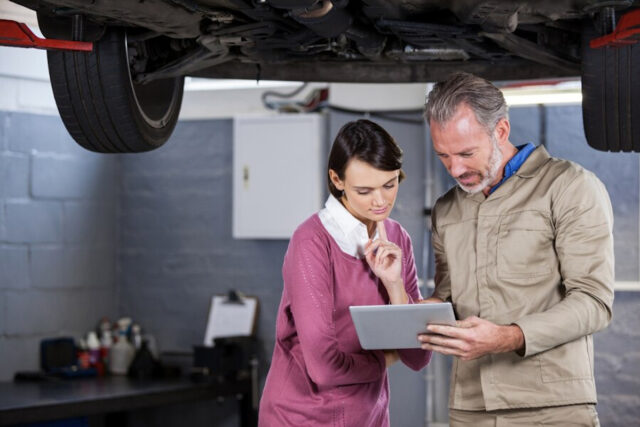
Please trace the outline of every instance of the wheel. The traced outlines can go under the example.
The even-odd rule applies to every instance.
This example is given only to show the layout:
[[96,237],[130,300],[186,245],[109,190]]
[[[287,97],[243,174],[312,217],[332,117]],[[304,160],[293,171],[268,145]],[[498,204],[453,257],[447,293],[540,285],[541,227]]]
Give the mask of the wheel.
[[136,83],[132,77],[132,68],[140,69],[140,65],[151,61],[148,52],[154,51],[147,41],[128,43],[125,31],[121,29],[109,29],[101,39],[95,43],[93,52],[48,51],[49,73],[55,100],[61,117],[68,131],[78,144],[91,151],[107,153],[128,153],[150,151],[164,144],[171,134],[177,121],[182,100],[184,77],[178,77],[155,80],[145,84]]
[[587,23],[583,29],[582,56],[582,103],[584,130],[588,144],[596,150],[618,152],[640,152],[640,80],[640,43],[618,47],[605,47],[593,50],[589,46],[589,40],[600,36],[591,23]]

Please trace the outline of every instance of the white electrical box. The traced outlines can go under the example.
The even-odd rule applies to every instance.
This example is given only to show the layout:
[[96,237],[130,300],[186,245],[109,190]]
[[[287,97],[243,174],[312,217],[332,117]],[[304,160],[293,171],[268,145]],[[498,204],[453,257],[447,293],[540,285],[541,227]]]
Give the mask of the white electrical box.
[[261,115],[234,116],[233,176],[233,238],[288,239],[302,222],[322,207],[323,189],[326,182],[324,169],[326,164],[324,144],[326,123],[325,117],[319,114],[288,114],[267,116]]

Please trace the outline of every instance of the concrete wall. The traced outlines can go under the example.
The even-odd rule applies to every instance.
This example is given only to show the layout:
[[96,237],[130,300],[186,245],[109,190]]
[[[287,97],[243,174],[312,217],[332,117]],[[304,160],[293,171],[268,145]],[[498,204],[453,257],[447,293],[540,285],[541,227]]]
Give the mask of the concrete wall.
[[16,370],[34,370],[38,368],[39,340],[46,337],[63,336],[80,337],[95,326],[101,315],[111,316],[115,314],[116,262],[116,217],[118,170],[117,158],[91,154],[82,150],[71,140],[58,117],[0,111],[0,380],[10,380]]

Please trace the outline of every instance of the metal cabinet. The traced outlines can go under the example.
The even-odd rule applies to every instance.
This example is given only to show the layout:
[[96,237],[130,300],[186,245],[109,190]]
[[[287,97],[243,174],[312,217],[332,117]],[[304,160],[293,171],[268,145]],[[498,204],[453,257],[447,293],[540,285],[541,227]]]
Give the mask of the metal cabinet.
[[326,159],[325,138],[326,118],[320,114],[289,114],[285,115],[248,115],[234,117],[233,178],[233,238],[288,239],[299,224],[321,208],[324,196]]

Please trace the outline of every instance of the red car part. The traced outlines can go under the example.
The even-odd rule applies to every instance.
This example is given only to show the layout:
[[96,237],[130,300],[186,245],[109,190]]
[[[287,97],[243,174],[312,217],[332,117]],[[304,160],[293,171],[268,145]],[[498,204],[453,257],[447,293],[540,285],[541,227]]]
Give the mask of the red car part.
[[590,48],[613,47],[618,47],[637,43],[640,38],[640,9],[632,11],[622,16],[615,29],[612,33],[597,38],[590,41]]
[[45,39],[37,36],[24,24],[9,20],[0,20],[0,45],[42,49],[66,50],[79,51],[92,51],[93,47],[93,43],[89,42],[72,41],[52,39]]

